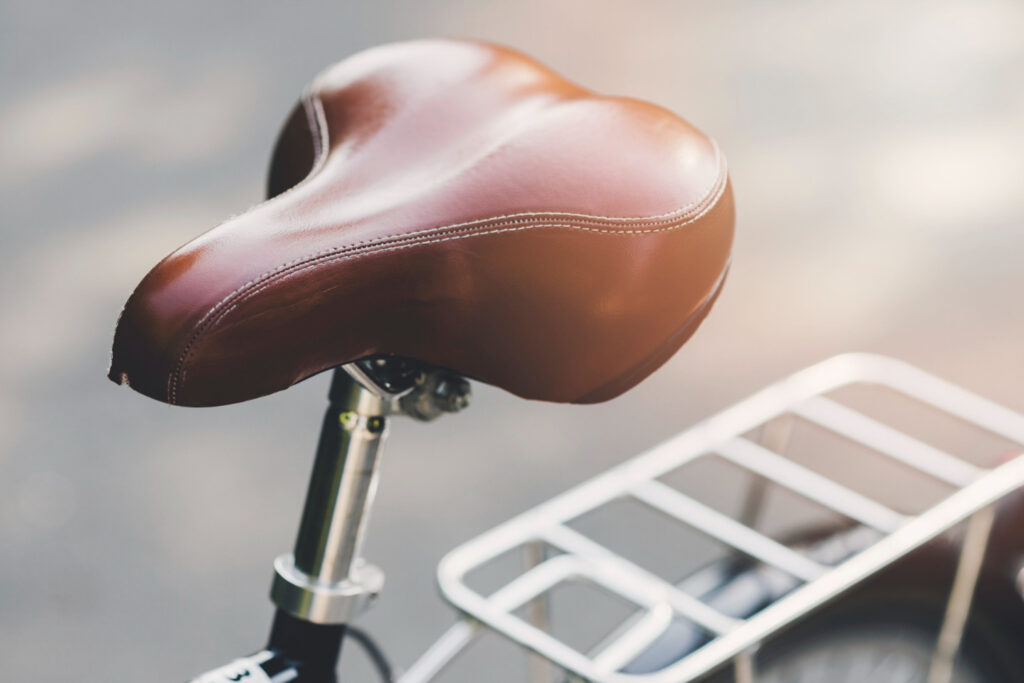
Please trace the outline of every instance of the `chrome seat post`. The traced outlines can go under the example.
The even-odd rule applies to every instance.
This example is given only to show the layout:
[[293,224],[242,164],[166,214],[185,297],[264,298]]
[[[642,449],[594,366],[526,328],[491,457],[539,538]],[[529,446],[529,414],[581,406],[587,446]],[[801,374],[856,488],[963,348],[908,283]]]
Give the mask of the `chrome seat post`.
[[383,572],[361,560],[360,552],[375,491],[380,451],[386,434],[386,416],[392,409],[392,399],[377,387],[365,385],[346,372],[337,371],[332,385],[329,406],[322,430],[294,551],[276,558],[271,598],[279,608],[301,619],[320,624],[344,624],[366,607],[367,602],[379,593],[383,583]]
[[385,577],[382,572],[362,559],[361,550],[376,489],[380,455],[390,415],[403,414],[425,422],[466,407],[469,402],[469,382],[444,370],[393,357],[351,363],[336,369],[294,550],[275,559],[271,598],[278,609],[265,652],[275,667],[281,662],[298,677],[289,680],[317,683],[335,683],[335,666],[347,625],[379,594]]

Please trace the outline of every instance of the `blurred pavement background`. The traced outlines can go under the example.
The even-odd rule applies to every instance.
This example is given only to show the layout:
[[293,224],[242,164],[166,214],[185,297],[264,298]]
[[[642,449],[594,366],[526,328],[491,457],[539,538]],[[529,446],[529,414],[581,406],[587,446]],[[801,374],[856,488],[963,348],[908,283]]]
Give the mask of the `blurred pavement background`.
[[[472,411],[428,426],[395,421],[366,554],[389,573],[386,595],[362,622],[385,640],[394,659],[408,665],[451,621],[434,591],[433,567],[446,549],[643,449],[785,374],[844,350],[870,350],[894,355],[1024,411],[1024,5],[1006,0],[719,2],[588,1],[216,2],[135,3],[54,1],[0,3],[0,523],[0,680],[26,682],[180,680],[261,646],[271,612],[266,596],[273,557],[292,544],[327,389],[325,376],[251,403],[212,410],[173,409],[119,388],[104,379],[110,338],[123,299],[151,265],[178,245],[260,199],[268,152],[279,125],[306,83],[325,65],[377,43],[422,36],[476,37],[515,46],[594,90],[647,98],[673,109],[716,138],[729,159],[739,210],[733,273],[715,310],[693,340],[657,374],[626,396],[596,407],[532,404],[479,384]],[[447,680],[518,680],[519,662],[485,646]]]

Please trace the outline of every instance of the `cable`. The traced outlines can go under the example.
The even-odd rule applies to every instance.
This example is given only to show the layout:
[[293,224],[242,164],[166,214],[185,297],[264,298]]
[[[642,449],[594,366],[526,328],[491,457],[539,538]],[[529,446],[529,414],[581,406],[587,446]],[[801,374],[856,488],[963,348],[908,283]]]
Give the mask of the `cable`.
[[362,630],[352,626],[348,626],[345,633],[345,639],[351,638],[358,642],[364,650],[376,669],[381,678],[384,683],[395,683],[392,666],[383,651],[377,643],[369,634]]

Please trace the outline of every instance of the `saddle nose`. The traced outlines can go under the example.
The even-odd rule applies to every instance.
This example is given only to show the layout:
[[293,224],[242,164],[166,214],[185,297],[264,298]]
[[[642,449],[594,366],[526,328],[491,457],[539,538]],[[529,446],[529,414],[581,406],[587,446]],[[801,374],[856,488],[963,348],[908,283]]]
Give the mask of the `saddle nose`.
[[723,156],[711,140],[671,112],[641,101],[593,94],[513,50],[477,42],[421,41],[379,47],[351,57],[319,75],[286,122],[273,155],[267,201],[219,225],[171,254],[150,271],[127,301],[115,332],[110,377],[156,399],[179,405],[208,406],[243,401],[283,389],[325,369],[372,355],[397,355],[439,366],[531,399],[581,403],[609,400],[635,385],[667,360],[697,328],[720,290],[728,267],[734,224],[733,199]]

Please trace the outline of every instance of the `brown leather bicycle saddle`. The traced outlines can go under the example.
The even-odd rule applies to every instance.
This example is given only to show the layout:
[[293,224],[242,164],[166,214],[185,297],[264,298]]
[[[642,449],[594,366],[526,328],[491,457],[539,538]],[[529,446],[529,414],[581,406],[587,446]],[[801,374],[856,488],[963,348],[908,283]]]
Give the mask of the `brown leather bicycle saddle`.
[[593,94],[512,50],[476,42],[422,41],[383,46],[353,56],[320,74],[294,110],[278,141],[271,168],[269,200],[221,224],[178,249],[149,272],[127,302],[115,332],[110,377],[158,400],[193,407],[239,402],[277,391],[333,366],[374,355],[392,354],[439,366],[532,399],[584,403],[608,400],[632,387],[668,359],[696,329],[720,289],[728,264],[735,216],[724,160],[714,143],[676,115],[643,101]]

